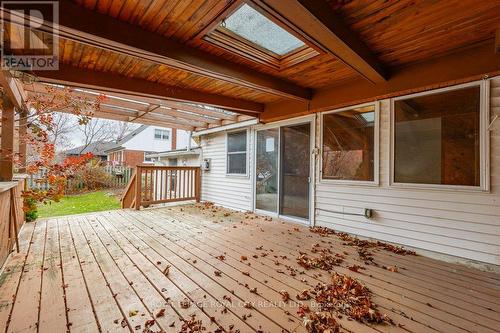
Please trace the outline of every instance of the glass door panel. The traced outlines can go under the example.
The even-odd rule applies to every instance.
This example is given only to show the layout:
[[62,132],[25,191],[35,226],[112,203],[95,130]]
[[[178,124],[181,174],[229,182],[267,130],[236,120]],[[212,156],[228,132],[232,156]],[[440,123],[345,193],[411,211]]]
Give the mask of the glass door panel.
[[309,203],[310,157],[310,144],[311,126],[309,122],[306,124],[294,125],[281,127],[280,143],[281,145],[281,160],[280,207],[280,214],[288,216],[309,219]]
[[257,132],[256,157],[256,200],[255,207],[258,209],[276,213],[278,206],[278,176],[279,128],[273,128],[275,129],[262,130]]

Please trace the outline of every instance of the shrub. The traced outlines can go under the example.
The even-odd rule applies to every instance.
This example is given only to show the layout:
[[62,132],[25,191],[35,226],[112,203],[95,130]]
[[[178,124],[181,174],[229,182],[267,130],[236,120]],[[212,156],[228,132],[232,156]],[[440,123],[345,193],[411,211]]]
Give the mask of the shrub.
[[85,191],[93,191],[97,190],[111,187],[112,185],[113,176],[107,172],[104,167],[100,164],[98,160],[92,160],[83,167],[79,169],[68,179],[67,192],[70,193],[75,193]]
[[38,217],[38,211],[37,209],[36,200],[30,197],[26,197],[24,200],[24,207],[23,207],[25,214],[25,218],[27,222],[31,222],[37,219]]

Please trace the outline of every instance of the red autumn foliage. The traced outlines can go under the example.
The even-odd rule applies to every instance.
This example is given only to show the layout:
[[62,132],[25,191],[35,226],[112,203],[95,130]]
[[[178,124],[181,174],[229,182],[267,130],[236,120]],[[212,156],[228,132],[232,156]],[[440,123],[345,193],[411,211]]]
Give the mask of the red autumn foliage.
[[69,157],[61,162],[57,162],[54,144],[50,142],[50,138],[55,128],[53,113],[60,111],[68,112],[76,116],[80,125],[87,124],[95,112],[99,111],[101,102],[105,99],[105,95],[98,95],[94,98],[88,98],[78,94],[73,94],[74,89],[48,85],[44,88],[47,92],[31,94],[27,101],[28,109],[26,117],[28,132],[26,143],[31,151],[31,158],[27,159],[26,169],[28,174],[38,173],[41,169],[45,170],[46,179],[51,188],[47,190],[29,190],[22,192],[25,199],[25,210],[32,209],[34,202],[45,202],[51,200],[58,201],[64,194],[67,179],[77,170],[87,164],[93,157],[90,153],[75,157]]

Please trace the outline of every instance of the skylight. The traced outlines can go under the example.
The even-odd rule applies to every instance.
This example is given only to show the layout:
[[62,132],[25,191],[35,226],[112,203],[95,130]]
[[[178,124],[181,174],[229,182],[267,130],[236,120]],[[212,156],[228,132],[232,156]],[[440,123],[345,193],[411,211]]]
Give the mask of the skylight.
[[303,42],[273,22],[269,19],[247,4],[244,4],[221,23],[221,27],[225,28],[263,48],[281,56],[285,55],[305,45]]

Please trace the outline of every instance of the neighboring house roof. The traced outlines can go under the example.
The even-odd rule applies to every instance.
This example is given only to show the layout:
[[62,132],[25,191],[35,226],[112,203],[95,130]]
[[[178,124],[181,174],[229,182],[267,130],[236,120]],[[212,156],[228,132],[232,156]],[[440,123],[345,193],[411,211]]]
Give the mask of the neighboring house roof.
[[105,156],[107,155],[106,150],[107,150],[115,144],[114,142],[109,142],[99,141],[90,144],[87,146],[84,145],[67,150],[65,152],[66,155],[78,155],[87,153],[91,153],[96,156]]
[[194,147],[189,150],[185,149],[181,149],[169,151],[161,152],[148,153],[144,156],[147,158],[169,157],[186,156],[195,155],[199,155],[201,151],[201,147]]
[[115,142],[111,142],[112,144],[106,150],[106,152],[110,152],[115,150],[119,150],[123,148],[122,145],[130,140],[135,136],[145,130],[148,126],[146,125],[142,125],[136,129],[123,137],[122,139]]

